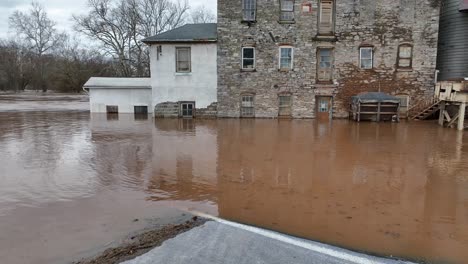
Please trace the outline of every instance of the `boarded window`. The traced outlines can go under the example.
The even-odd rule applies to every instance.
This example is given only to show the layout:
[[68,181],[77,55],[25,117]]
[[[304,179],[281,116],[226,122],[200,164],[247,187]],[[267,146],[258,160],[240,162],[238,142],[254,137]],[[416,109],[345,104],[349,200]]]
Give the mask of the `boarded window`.
[[191,49],[188,47],[178,47],[180,48],[176,48],[176,72],[185,73],[191,72]]
[[279,116],[291,116],[291,104],[292,106],[291,96],[289,95],[280,95],[279,98]]
[[192,102],[189,102],[185,103],[181,103],[181,116],[185,118],[192,118],[194,113],[194,103]]
[[148,114],[148,106],[134,106],[134,113],[137,114]]
[[281,0],[281,4],[280,8],[281,8],[280,16],[280,20],[283,21],[294,21],[294,0]]
[[118,106],[114,105],[107,105],[106,108],[106,112],[112,114],[118,113]]
[[321,3],[320,4],[319,11],[320,9],[319,18],[319,34],[324,35],[332,35],[334,32],[334,8],[333,4],[334,2],[330,0],[323,0],[319,2]]
[[242,69],[254,69],[255,67],[255,48],[253,47],[243,47],[242,50]]
[[241,99],[241,117],[254,117],[254,96],[252,95],[243,95]]
[[365,69],[372,69],[373,67],[373,48],[371,47],[364,47],[360,48],[360,68]]
[[293,48],[291,47],[280,47],[279,58],[280,56],[279,63],[279,68],[282,69],[292,69],[293,67]]
[[398,67],[403,68],[411,68],[412,66],[412,58],[413,48],[412,46],[407,44],[404,44],[399,46],[398,55]]
[[255,21],[256,19],[256,0],[244,0],[242,1],[243,15],[243,20],[246,21]]

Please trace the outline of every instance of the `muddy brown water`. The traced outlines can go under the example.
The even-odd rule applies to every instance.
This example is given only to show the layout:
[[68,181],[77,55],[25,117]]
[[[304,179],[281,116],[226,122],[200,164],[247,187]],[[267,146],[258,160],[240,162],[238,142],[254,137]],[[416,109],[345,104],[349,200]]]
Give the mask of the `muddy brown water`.
[[178,214],[172,208],[206,212],[223,218],[378,255],[399,257],[436,263],[468,263],[468,134],[441,128],[431,122],[417,122],[393,124],[354,123],[343,120],[323,123],[312,120],[155,120],[129,115],[109,116],[77,111],[63,112],[16,112],[0,113],[0,253],[3,263],[63,263],[92,248],[103,247],[122,235],[144,225],[143,221],[133,222],[134,218],[177,218]]

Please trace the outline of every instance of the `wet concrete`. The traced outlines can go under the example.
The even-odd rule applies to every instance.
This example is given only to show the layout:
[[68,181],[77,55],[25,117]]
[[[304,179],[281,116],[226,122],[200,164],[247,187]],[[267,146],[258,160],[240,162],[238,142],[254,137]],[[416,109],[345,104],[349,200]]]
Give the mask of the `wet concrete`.
[[7,256],[8,263],[39,263],[68,260],[92,248],[101,247],[127,233],[144,227],[146,223],[132,223],[133,218],[149,219],[172,215],[174,220],[181,215],[179,209],[202,211],[230,220],[270,229],[305,238],[384,256],[394,256],[437,263],[464,263],[468,256],[468,147],[467,134],[453,130],[440,128],[434,123],[420,122],[393,124],[355,123],[344,121],[322,123],[311,120],[155,120],[127,115],[111,116],[90,114],[82,112],[18,112],[0,114],[0,238],[0,256]]

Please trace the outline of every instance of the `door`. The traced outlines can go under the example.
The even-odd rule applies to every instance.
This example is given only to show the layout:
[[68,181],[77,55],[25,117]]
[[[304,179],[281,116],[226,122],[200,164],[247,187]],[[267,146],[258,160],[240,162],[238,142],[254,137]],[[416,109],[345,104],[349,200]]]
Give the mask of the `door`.
[[321,96],[316,98],[316,115],[318,120],[326,121],[331,120],[332,112],[332,97],[325,96]]
[[317,53],[317,60],[318,58],[317,67],[317,78],[319,82],[327,83],[331,83],[332,82],[332,78],[333,56],[333,50],[330,48],[319,48]]
[[291,109],[292,102],[291,101],[291,96],[289,95],[280,95],[279,98],[279,117],[291,117],[292,112]]

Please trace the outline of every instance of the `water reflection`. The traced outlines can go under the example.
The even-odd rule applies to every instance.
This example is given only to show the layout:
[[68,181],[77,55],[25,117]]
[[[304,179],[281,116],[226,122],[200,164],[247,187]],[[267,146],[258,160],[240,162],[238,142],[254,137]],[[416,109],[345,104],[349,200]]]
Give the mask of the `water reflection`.
[[[421,122],[393,124],[357,123],[338,121],[322,123],[310,120],[221,120],[171,119],[163,120],[141,119],[133,115],[119,115],[117,120],[106,115],[90,115],[83,113],[0,113],[0,181],[0,215],[21,206],[46,206],[51,201],[78,201],[82,197],[119,195],[126,191],[140,192],[151,203],[177,202],[195,210],[208,210],[224,218],[372,253],[435,261],[451,261],[463,264],[468,257],[468,168],[466,135],[453,130],[440,128],[434,124]],[[94,221],[94,215],[83,215],[82,221]],[[113,199],[100,198],[97,202],[105,204]],[[14,219],[15,211],[9,217]],[[136,206],[140,201],[132,201]]]
[[[462,156],[467,154],[462,133],[439,128],[431,124],[360,124],[338,121],[331,123],[316,123],[312,121],[270,120],[220,120],[211,122],[216,123],[216,145],[205,143],[203,148],[189,148],[183,153],[179,150],[189,142],[196,144],[204,133],[194,133],[207,125],[194,122],[195,128],[188,133],[179,127],[170,132],[165,128],[164,144],[173,145],[177,150],[165,150],[164,155],[170,152],[175,153],[173,173],[166,173],[164,177],[155,173],[153,177],[165,182],[172,182],[163,199],[172,200],[196,200],[202,197],[217,202],[219,215],[224,218],[372,253],[438,261],[457,261],[462,264],[468,256],[464,249],[468,243],[467,180],[467,165]],[[217,147],[217,159],[204,160],[202,164],[208,168],[216,168],[217,181],[200,181],[199,175],[193,173],[193,157]],[[155,162],[165,169],[168,163],[158,157]],[[167,187],[161,184],[154,188],[160,192]],[[187,142],[180,138],[191,138]]]

